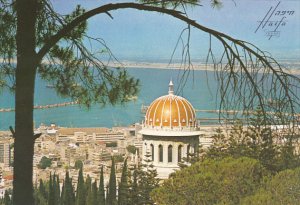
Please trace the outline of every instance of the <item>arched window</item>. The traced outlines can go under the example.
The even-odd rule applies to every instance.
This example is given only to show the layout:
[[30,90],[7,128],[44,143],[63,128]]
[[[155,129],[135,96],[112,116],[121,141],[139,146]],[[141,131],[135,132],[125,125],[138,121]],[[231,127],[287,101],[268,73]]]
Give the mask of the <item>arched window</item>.
[[151,158],[153,162],[154,160],[154,145],[152,144],[150,144],[151,150]]
[[159,156],[159,162],[163,162],[163,146],[161,145],[158,146]]
[[178,148],[178,162],[181,162],[182,158],[182,145],[179,145]]
[[173,155],[172,153],[173,149],[172,151],[173,147],[174,146],[170,145],[168,147],[168,162],[172,162],[172,156],[173,158],[172,154]]
[[187,160],[189,163],[190,157],[190,145],[188,145],[187,148]]

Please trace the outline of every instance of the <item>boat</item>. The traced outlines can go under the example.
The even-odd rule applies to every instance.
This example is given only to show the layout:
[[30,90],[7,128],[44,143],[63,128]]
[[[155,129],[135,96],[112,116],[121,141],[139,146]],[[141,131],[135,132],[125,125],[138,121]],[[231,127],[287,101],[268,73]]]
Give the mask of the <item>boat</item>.
[[53,88],[56,87],[52,84],[47,84],[46,87],[49,88]]

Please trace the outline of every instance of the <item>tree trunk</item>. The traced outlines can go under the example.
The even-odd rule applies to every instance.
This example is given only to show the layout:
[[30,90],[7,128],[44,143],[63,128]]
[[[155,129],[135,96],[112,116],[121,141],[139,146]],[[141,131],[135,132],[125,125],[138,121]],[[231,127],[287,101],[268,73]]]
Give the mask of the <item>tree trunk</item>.
[[33,169],[34,139],[33,126],[33,115],[34,93],[35,76],[37,67],[35,47],[36,45],[35,38],[36,8],[37,4],[36,0],[17,0],[17,59],[16,80],[15,113],[15,133],[14,162],[13,203],[16,205],[34,205],[33,194],[33,183],[32,179]]

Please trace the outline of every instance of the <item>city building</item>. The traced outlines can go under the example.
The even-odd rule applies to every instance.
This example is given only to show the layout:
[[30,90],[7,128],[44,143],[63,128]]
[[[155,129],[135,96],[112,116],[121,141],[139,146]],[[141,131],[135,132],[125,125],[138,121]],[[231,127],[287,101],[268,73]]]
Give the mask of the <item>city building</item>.
[[10,166],[11,158],[10,141],[7,139],[1,139],[0,142],[0,163],[1,167],[5,168]]
[[201,134],[196,117],[194,108],[189,101],[184,98],[174,94],[174,87],[172,81],[170,81],[168,95],[161,96],[152,102],[148,108],[145,117],[142,128],[139,132],[142,136],[143,140],[143,156],[150,154],[153,166],[156,168],[158,174],[158,178],[164,179],[168,177],[170,173],[174,172],[174,170],[179,169],[178,163],[183,161],[184,157],[188,160],[190,156],[198,151],[199,145],[199,138]]

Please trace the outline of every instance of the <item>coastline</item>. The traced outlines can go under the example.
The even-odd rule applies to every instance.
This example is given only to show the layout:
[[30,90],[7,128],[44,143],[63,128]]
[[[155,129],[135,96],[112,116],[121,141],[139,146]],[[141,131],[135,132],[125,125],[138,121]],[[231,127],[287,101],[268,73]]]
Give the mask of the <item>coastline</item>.
[[[123,67],[128,69],[132,68],[151,69],[157,69],[176,70],[180,70],[188,69],[196,71],[207,71],[211,72],[215,71],[213,64],[207,64],[196,62],[197,63],[192,63],[190,68],[184,66],[183,64],[177,63],[170,64],[166,63],[160,63],[140,62],[126,61],[122,61],[119,63],[109,63],[108,66],[113,67]],[[288,73],[291,74],[296,75],[300,75],[300,63],[291,64],[291,66],[289,63],[285,63],[283,70]],[[294,64],[295,65],[297,66],[295,68]]]

